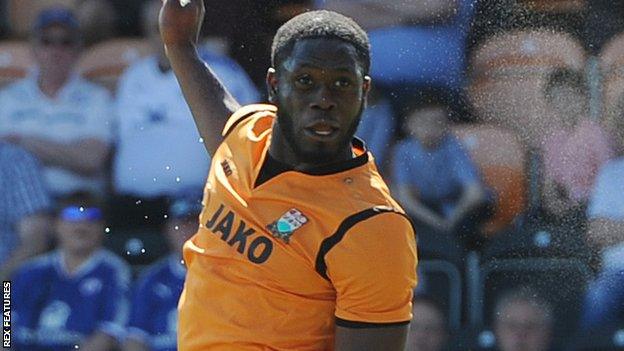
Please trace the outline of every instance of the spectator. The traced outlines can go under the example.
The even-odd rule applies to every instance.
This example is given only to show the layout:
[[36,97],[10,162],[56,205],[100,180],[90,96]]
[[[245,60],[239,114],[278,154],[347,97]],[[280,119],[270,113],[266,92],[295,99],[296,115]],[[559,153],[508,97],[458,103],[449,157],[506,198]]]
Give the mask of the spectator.
[[168,239],[171,252],[169,256],[156,263],[140,278],[135,290],[131,310],[127,341],[124,346],[124,351],[176,351],[177,315],[177,305],[183,287],[186,271],[182,263],[182,247],[185,241],[197,231],[197,217],[201,211],[201,190],[193,197],[188,194],[173,201],[168,213],[168,219],[165,225],[165,232]]
[[475,166],[459,141],[449,132],[448,105],[439,97],[425,94],[405,120],[406,131],[409,135],[406,139],[398,144],[394,153],[392,182],[397,191],[399,199],[415,221],[416,226],[426,230],[445,234],[456,233],[464,239],[475,239],[468,237],[474,234],[479,223],[477,218],[488,203],[488,196]]
[[[462,87],[465,64],[465,48],[476,1],[472,0],[447,0],[427,1],[413,0],[392,2],[383,0],[316,0],[318,7],[335,10],[353,18],[369,31],[373,59],[371,73],[374,81],[385,86],[407,85],[418,86],[434,86],[459,91]],[[396,89],[399,94],[403,89]]]
[[613,140],[616,147],[616,157],[605,164],[600,171],[589,203],[588,212],[589,222],[587,236],[588,243],[601,255],[601,262],[602,270],[596,280],[590,284],[585,303],[582,321],[582,327],[587,330],[601,327],[614,323],[624,323],[624,290],[622,289],[624,281],[624,195],[624,140],[624,99],[622,99],[617,110],[609,117],[609,130],[614,131]]
[[41,12],[35,22],[31,39],[34,56],[39,67],[26,78],[10,85],[0,92],[0,138],[20,146],[31,152],[43,163],[45,180],[53,196],[57,197],[81,190],[104,193],[104,171],[110,147],[112,121],[109,95],[106,90],[84,80],[72,71],[80,52],[81,38],[77,20],[71,12],[64,8],[50,8]]
[[551,338],[553,326],[553,313],[551,305],[530,288],[524,287],[517,289],[512,289],[505,293],[497,300],[494,313],[494,330],[497,341],[498,347],[501,351],[545,351],[551,349]]
[[364,140],[375,157],[377,167],[383,172],[386,166],[388,153],[391,148],[395,132],[395,121],[393,109],[389,101],[378,90],[374,89],[369,93],[368,106],[364,111],[356,135]]
[[441,307],[436,301],[429,297],[419,296],[415,295],[412,304],[413,317],[410,326],[410,330],[408,336],[407,351],[439,351],[443,350],[448,340],[448,333],[446,319]]
[[[119,130],[118,147],[114,162],[114,183],[116,192],[127,198],[119,200],[133,207],[138,197],[144,201],[166,196],[175,196],[181,189],[202,187],[206,177],[210,160],[202,144],[195,124],[165,54],[158,30],[158,14],[162,3],[158,0],[146,1],[143,11],[143,29],[156,54],[141,60],[130,66],[120,79],[117,96],[117,114],[119,118]],[[203,50],[202,56],[217,73],[229,90],[238,100],[245,104],[258,101],[259,97],[258,92],[242,69],[229,58]]]
[[83,40],[86,47],[101,41],[112,38],[116,34],[117,14],[110,0],[80,0],[76,6],[76,15],[80,23],[83,36]]
[[50,220],[47,212],[50,208],[50,199],[46,188],[42,181],[40,164],[32,155],[20,148],[0,141],[0,278],[6,281],[14,269],[27,259],[44,252],[48,246]]
[[566,69],[559,69],[551,73],[546,84],[545,93],[553,118],[552,132],[547,134],[543,142],[544,156],[544,169],[542,197],[543,208],[547,215],[556,220],[582,218],[586,204],[599,168],[612,156],[613,152],[609,144],[607,136],[599,124],[589,118],[589,89],[585,80],[581,73]]
[[30,261],[20,268],[13,277],[14,335],[14,350],[19,351],[46,350],[67,350],[112,351],[116,346],[118,341],[123,335],[127,312],[126,294],[130,277],[129,269],[121,259],[101,247],[105,227],[102,211],[95,200],[84,194],[78,194],[61,201],[57,215],[55,227],[57,234],[58,250]]

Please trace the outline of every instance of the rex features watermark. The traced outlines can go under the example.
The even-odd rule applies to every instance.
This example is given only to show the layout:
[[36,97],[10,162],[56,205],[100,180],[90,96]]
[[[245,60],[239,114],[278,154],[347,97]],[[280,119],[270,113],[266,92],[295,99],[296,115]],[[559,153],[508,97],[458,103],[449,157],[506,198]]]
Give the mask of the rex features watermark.
[[3,348],[11,348],[11,281],[3,281],[3,335]]

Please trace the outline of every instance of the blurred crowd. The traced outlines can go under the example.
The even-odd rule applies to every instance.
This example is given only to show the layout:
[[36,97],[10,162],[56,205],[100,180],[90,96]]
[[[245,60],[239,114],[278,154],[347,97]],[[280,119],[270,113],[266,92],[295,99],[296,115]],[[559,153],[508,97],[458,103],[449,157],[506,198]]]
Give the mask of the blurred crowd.
[[[409,351],[467,350],[536,351],[559,350],[624,350],[624,45],[624,1],[586,0],[402,0],[230,0],[208,2],[200,54],[241,104],[265,101],[264,82],[273,32],[292,16],[313,8],[336,10],[353,18],[367,30],[371,39],[373,89],[357,135],[367,143],[381,172],[416,227],[419,250],[419,284],[414,296]],[[158,33],[159,0],[0,0],[0,277],[14,281],[14,350],[176,350],[176,307],[185,275],[180,245],[194,233],[210,161],[166,57]]]

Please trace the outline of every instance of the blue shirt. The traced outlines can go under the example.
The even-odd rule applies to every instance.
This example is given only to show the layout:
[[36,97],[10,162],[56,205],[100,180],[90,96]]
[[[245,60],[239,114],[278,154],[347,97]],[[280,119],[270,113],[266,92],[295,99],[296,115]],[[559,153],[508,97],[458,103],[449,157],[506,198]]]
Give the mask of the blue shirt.
[[384,163],[391,145],[395,129],[395,123],[392,108],[390,104],[387,100],[383,99],[368,106],[363,112],[361,122],[357,130],[356,135],[366,142],[367,147],[371,151],[375,158],[377,166],[381,167]]
[[602,218],[617,221],[624,221],[624,157],[615,159],[609,161],[602,166],[596,179],[587,212],[589,219],[597,219]]
[[130,271],[122,259],[105,250],[96,251],[74,274],[68,275],[60,250],[46,255],[40,256],[22,266],[13,277],[13,297],[14,315],[13,326],[15,351],[58,351],[72,350],[95,332],[101,331],[116,338],[123,337],[128,308],[126,297],[130,279]]
[[393,162],[393,182],[397,185],[407,185],[417,192],[418,199],[423,202],[441,214],[445,216],[451,213],[464,188],[469,185],[481,181],[478,172],[469,156],[458,140],[452,134],[447,134],[436,149],[429,150],[424,148],[418,140],[411,138],[404,140],[397,145]]
[[171,255],[155,263],[143,274],[134,290],[128,332],[128,337],[136,339],[150,346],[152,351],[176,351],[177,315],[177,304],[182,291],[186,272],[185,268],[180,262],[181,258],[177,255]]
[[16,232],[17,227],[22,220],[32,215],[48,210],[51,206],[50,198],[43,177],[41,166],[37,159],[23,149],[14,145],[0,142],[0,265],[4,263],[11,253],[19,244],[19,238]]

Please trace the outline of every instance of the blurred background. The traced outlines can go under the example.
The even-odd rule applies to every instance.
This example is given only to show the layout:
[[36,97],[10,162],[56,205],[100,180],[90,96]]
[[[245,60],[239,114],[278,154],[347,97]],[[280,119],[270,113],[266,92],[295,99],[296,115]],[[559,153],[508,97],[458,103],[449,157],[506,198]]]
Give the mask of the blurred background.
[[[373,91],[357,133],[368,145],[384,178],[415,224],[421,262],[408,350],[486,350],[519,351],[574,350],[624,350],[624,1],[588,0],[265,0],[208,0],[200,54],[242,104],[265,101],[264,79],[270,63],[270,43],[277,28],[291,17],[311,9],[331,9],[352,17],[366,29],[371,39]],[[210,162],[159,42],[157,18],[161,0],[0,0],[0,275],[15,282],[14,296],[30,291],[32,301],[16,297],[15,350],[157,350],[175,350],[175,307],[185,274],[178,248],[193,231]]]

